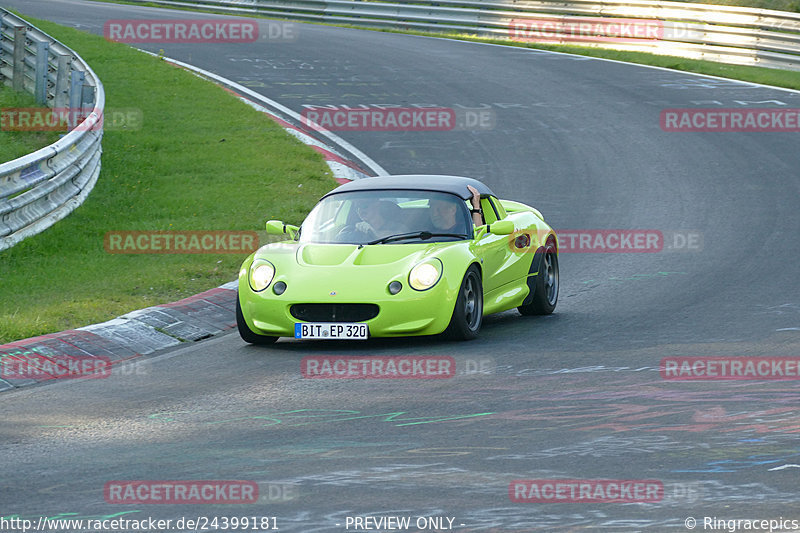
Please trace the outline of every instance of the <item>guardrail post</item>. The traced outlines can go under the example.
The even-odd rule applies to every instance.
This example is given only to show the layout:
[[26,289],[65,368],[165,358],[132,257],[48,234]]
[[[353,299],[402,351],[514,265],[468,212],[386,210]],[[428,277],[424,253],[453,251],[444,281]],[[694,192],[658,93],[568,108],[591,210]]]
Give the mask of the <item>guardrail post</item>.
[[[4,56],[4,50],[2,46],[0,46],[0,85],[5,85],[6,76],[2,72],[3,65],[7,62]],[[2,42],[2,34],[6,27],[5,19],[3,17],[2,13],[0,13],[0,42]]]
[[79,115],[79,122],[84,120],[92,113],[94,106],[93,102],[96,100],[96,87],[88,83],[84,83],[82,87],[82,96],[81,109]]
[[69,103],[69,127],[70,131],[78,125],[80,119],[81,109],[83,101],[83,88],[85,80],[85,74],[81,71],[72,71],[70,78]]
[[82,100],[81,104],[82,108],[85,104],[92,104],[95,100],[95,93],[96,89],[92,84],[84,83],[82,90]]
[[25,67],[24,63],[25,51],[25,40],[26,30],[24,26],[13,25],[12,27],[14,32],[13,55],[13,65],[12,88],[17,91],[24,91],[24,79]]
[[69,69],[69,65],[71,58],[68,54],[57,53],[56,55],[57,61],[57,67],[56,82],[54,90],[54,102],[53,107],[60,109],[67,107],[69,95],[69,81],[68,77]]
[[44,105],[47,101],[47,79],[49,67],[49,43],[45,41],[36,41],[35,96],[37,104]]

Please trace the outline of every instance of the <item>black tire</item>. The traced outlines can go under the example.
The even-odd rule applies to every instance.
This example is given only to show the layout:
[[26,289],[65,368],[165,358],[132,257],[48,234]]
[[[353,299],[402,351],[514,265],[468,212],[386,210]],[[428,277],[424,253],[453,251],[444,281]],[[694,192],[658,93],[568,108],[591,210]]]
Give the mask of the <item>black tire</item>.
[[445,336],[454,340],[471,340],[477,337],[482,324],[483,308],[483,296],[482,281],[479,269],[474,264],[468,268],[462,281],[451,320],[445,332]]
[[554,240],[550,237],[545,245],[537,278],[533,298],[529,304],[518,307],[519,312],[523,315],[545,315],[550,314],[555,310],[558,298],[559,282],[559,273],[557,249]]
[[239,300],[237,295],[236,308],[236,320],[238,332],[243,340],[248,343],[258,345],[267,345],[275,343],[279,337],[275,336],[268,336],[257,334],[250,329],[244,319]]

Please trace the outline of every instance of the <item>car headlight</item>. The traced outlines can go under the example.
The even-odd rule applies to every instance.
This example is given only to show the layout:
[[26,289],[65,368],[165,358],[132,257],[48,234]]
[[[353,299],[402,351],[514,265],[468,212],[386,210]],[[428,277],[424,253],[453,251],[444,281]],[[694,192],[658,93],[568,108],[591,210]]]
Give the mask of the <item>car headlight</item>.
[[442,269],[442,263],[437,259],[432,259],[421,263],[415,266],[411,271],[409,275],[409,285],[414,289],[418,291],[423,291],[432,287],[438,282],[441,277]]
[[257,259],[250,265],[249,282],[250,286],[253,291],[258,292],[262,291],[268,287],[274,278],[275,273],[275,269],[273,265],[267,261]]

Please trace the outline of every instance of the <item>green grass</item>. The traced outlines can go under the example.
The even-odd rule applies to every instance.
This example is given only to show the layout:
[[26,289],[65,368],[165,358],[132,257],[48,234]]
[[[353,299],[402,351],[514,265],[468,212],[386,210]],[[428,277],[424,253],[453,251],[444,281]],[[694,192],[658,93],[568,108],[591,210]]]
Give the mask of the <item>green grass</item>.
[[[49,145],[58,140],[60,133],[56,132],[14,131],[0,130],[0,163],[7,162]],[[8,87],[0,85],[0,114],[4,110],[20,108],[38,108],[43,107],[36,104],[34,97],[28,93],[15,91]]]
[[750,7],[775,10],[795,12],[800,12],[800,0],[672,0],[678,2],[687,2],[704,4],[721,5],[744,7]]
[[153,57],[93,35],[27,17],[30,22],[73,48],[90,64],[105,85],[108,110],[123,108],[140,110],[144,121],[140,129],[106,131],[103,142],[102,172],[97,184],[85,203],[62,222],[0,254],[0,343],[103,321],[138,308],[173,301],[235,279],[244,255],[167,254],[123,255],[105,253],[103,235],[112,230],[262,230],[268,217],[298,224],[320,196],[337,185],[320,155],[290,136],[274,122],[215,85]]

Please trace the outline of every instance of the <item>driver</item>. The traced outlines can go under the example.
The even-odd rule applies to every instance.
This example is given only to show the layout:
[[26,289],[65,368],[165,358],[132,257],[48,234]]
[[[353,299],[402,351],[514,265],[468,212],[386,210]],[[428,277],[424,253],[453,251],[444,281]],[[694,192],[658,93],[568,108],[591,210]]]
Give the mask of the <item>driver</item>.
[[385,200],[379,201],[370,201],[360,205],[357,210],[358,215],[362,220],[355,225],[357,231],[370,238],[380,238],[393,234],[408,231],[403,224],[398,221],[400,208],[395,203]]

